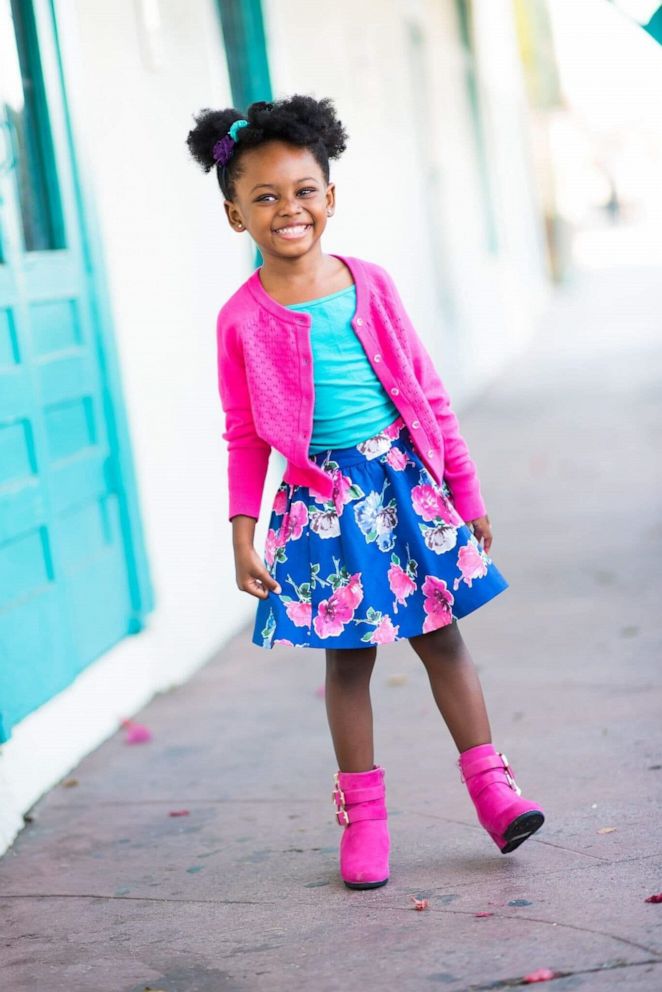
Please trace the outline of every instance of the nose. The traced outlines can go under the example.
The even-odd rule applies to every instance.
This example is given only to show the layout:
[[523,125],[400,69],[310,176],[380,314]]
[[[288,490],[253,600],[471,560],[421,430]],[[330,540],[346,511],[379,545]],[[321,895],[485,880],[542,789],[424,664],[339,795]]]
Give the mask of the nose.
[[283,194],[283,196],[279,213],[284,216],[290,216],[301,212],[301,205],[300,200],[298,200],[295,192],[289,197]]

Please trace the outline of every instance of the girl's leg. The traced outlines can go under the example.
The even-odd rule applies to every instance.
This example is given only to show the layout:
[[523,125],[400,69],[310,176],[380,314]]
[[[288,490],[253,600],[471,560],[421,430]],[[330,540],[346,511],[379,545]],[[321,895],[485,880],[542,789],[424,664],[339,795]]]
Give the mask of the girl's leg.
[[458,761],[462,776],[476,809],[479,821],[503,853],[512,852],[544,823],[544,814],[540,806],[522,797],[505,763],[506,758],[492,746],[490,728],[479,678],[459,631],[457,621],[448,625],[435,631],[410,638],[410,642],[426,667],[435,700],[460,753]]
[[326,649],[326,676],[325,699],[328,720],[339,770],[346,772],[359,772],[372,770],[374,761],[372,707],[369,686],[377,652],[376,646],[356,649]]
[[410,638],[410,643],[426,667],[435,700],[460,753],[476,745],[491,743],[491,732],[480,682],[476,669],[460,633],[457,622],[452,623],[437,630]]

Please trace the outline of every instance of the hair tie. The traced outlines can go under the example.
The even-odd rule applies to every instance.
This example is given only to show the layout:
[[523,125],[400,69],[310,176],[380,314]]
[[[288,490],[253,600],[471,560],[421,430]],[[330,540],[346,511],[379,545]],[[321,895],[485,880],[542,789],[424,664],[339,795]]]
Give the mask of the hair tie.
[[237,138],[237,131],[242,127],[248,125],[248,121],[241,119],[237,119],[231,126],[226,134],[214,144],[212,152],[215,162],[220,165],[226,165],[232,155]]

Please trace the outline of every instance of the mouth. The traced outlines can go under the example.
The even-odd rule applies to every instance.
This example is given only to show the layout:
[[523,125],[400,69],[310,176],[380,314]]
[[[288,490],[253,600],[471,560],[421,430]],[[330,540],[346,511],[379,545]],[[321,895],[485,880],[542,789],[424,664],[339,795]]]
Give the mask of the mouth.
[[276,229],[272,229],[274,234],[286,240],[295,240],[305,236],[308,230],[312,229],[313,224],[310,223],[306,224],[299,224],[286,226]]

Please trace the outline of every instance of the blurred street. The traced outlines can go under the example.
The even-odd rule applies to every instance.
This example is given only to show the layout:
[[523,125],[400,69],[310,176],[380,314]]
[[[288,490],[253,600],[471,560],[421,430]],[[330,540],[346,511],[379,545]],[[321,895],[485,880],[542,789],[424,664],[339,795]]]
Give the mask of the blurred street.
[[[491,554],[510,582],[510,589],[460,624],[484,682],[495,742],[509,757],[524,793],[544,805],[548,820],[540,832],[513,854],[504,857],[478,825],[457,771],[453,744],[433,705],[424,670],[407,643],[381,647],[373,681],[377,763],[384,764],[393,844],[389,885],[371,892],[348,891],[338,879],[337,852],[341,828],[334,823],[330,795],[335,767],[321,694],[324,653],[255,648],[246,630],[181,688],[160,695],[134,719],[149,725],[154,740],[128,747],[119,732],[81,762],[77,769],[32,808],[30,821],[0,863],[0,914],[4,931],[3,986],[6,992],[144,992],[219,992],[479,990],[511,987],[540,967],[561,973],[548,987],[558,990],[662,989],[662,906],[644,902],[662,889],[662,836],[660,830],[662,676],[660,672],[662,353],[658,312],[659,268],[638,266],[581,271],[555,298],[532,345],[459,418],[477,464],[495,536]],[[423,912],[414,911],[411,896],[430,900]]]

